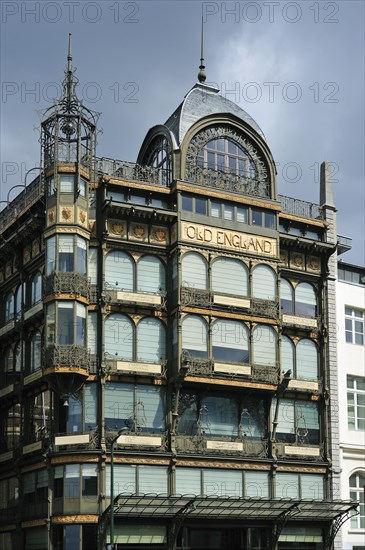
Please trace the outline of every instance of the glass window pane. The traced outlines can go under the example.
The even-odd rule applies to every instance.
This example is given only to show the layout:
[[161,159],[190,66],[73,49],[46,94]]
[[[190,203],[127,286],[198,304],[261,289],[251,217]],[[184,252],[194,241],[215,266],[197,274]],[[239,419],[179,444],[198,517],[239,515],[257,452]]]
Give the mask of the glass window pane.
[[210,435],[215,436],[238,436],[238,404],[236,400],[230,397],[207,396],[202,398],[202,405],[199,412],[202,430],[207,437]]
[[76,267],[79,274],[84,275],[86,274],[87,256],[87,247],[86,240],[78,236],[76,240],[77,244],[77,263]]
[[207,213],[207,203],[206,199],[202,199],[196,198],[195,201],[195,212],[198,214],[206,215]]
[[309,339],[301,339],[297,345],[296,352],[296,362],[297,368],[296,375],[297,379],[314,380],[318,378],[318,359],[317,348],[315,343]]
[[140,361],[156,363],[160,363],[164,361],[166,357],[166,333],[164,324],[158,319],[150,318],[146,318],[141,320],[137,327],[137,360]]
[[138,492],[141,494],[146,493],[168,494],[168,471],[166,467],[156,466],[144,466],[140,465],[139,468],[139,488]]
[[225,320],[215,321],[212,330],[212,340],[213,356],[214,360],[218,362],[223,361],[231,363],[248,363],[249,359],[248,342],[248,331],[244,324],[239,322]]
[[299,283],[295,290],[295,311],[296,315],[301,315],[309,317],[315,317],[317,313],[316,300],[316,295],[313,286],[307,283]]
[[196,253],[185,253],[182,259],[182,285],[184,286],[196,288],[201,289],[207,289],[207,264],[204,258],[200,254]]
[[278,472],[276,475],[276,498],[280,498],[289,499],[287,498],[295,499],[299,499],[299,481],[298,474],[290,473],[282,473]]
[[56,239],[55,237],[51,237],[46,240],[46,275],[49,275],[55,271],[55,267],[56,245]]
[[221,203],[211,201],[210,206],[211,204],[211,216],[216,218],[220,218],[221,216],[221,207],[222,207]]
[[248,295],[248,274],[247,269],[241,261],[228,258],[217,258],[212,264],[212,288],[214,292],[226,294],[230,294],[243,297]]
[[81,346],[86,346],[86,307],[78,303],[77,302],[76,309],[76,343]]
[[70,193],[74,192],[74,186],[75,176],[73,175],[61,175],[59,176],[60,180],[60,191],[63,192],[70,192]]
[[134,287],[134,263],[131,257],[127,254],[121,251],[112,251],[107,256],[105,262],[105,284],[106,288],[117,288],[121,290],[133,291]]
[[237,207],[237,220],[238,222],[247,223],[248,217],[248,209],[246,208]]
[[58,331],[58,335],[57,338],[58,344],[65,345],[72,345],[74,342],[74,311],[72,302],[58,302],[58,323],[57,327]]
[[197,496],[201,494],[201,470],[197,468],[192,468],[176,467],[176,495],[195,495]]
[[272,366],[276,365],[277,355],[277,334],[273,329],[265,325],[257,325],[254,330],[253,335],[253,346],[254,356],[253,360],[254,364]]
[[262,218],[262,214],[263,214],[261,210],[255,209],[253,207],[252,212],[252,223],[253,225],[262,226],[263,224]]
[[134,388],[133,384],[107,382],[105,385],[105,391],[104,414],[106,429],[114,431],[120,430],[121,428],[126,427],[133,429],[135,428],[134,415]]
[[265,226],[266,228],[275,229],[275,215],[271,213],[267,212],[265,212]]
[[294,311],[293,306],[293,289],[290,283],[284,279],[281,279],[280,286],[280,295],[281,299],[280,301],[282,313],[293,314]]
[[156,293],[164,291],[166,286],[165,281],[165,269],[164,265],[158,257],[147,255],[140,258],[137,265],[137,291]]
[[259,265],[254,268],[252,277],[253,279],[253,296],[257,298],[268,300],[275,300],[276,296],[276,274],[272,269],[265,265]]
[[225,203],[224,208],[224,219],[232,221],[234,218],[234,207],[230,205],[226,205]]
[[137,400],[135,404],[135,412],[136,428],[144,432],[159,433],[165,428],[165,387],[138,385],[137,390]]
[[294,346],[292,340],[286,336],[283,336],[281,346],[282,344],[281,356],[282,354],[282,362],[281,369],[282,373],[286,373],[290,369],[294,376]]
[[186,196],[182,196],[182,208],[184,211],[188,211],[192,212],[193,210],[193,202],[192,197]]
[[108,316],[105,322],[105,351],[107,359],[132,360],[133,356],[134,326],[131,320],[126,315],[115,313]]
[[203,358],[208,356],[207,326],[204,320],[197,316],[189,315],[183,319],[182,326],[182,342],[183,354],[194,357],[199,357]]
[[203,469],[203,494],[208,496],[231,497],[236,497],[238,498],[243,496],[242,472],[219,469]]
[[58,235],[58,251],[59,249],[58,258],[58,267],[59,271],[64,272],[70,272],[74,270],[74,237],[70,235]]

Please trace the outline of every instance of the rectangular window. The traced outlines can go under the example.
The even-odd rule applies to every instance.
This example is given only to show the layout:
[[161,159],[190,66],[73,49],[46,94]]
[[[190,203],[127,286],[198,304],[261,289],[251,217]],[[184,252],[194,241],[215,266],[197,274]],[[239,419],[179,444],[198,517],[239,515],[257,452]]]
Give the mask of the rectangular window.
[[263,219],[263,214],[261,210],[255,209],[253,207],[252,212],[252,225],[262,226],[263,224],[262,217]]
[[97,465],[88,465],[84,464],[82,467],[82,496],[93,496],[98,494],[98,488]]
[[271,229],[275,229],[275,215],[269,212],[265,212],[265,227]]
[[226,205],[225,203],[224,208],[224,219],[228,220],[233,221],[234,217],[234,207],[230,205]]
[[74,186],[75,176],[73,175],[60,175],[60,192],[65,192],[70,193],[74,192]]
[[346,342],[359,345],[364,345],[364,311],[346,306],[345,307],[345,326]]
[[206,199],[202,199],[196,198],[195,201],[195,212],[198,214],[206,215],[207,213],[207,203]]
[[72,302],[64,302],[58,304],[58,344],[65,345],[71,345],[74,343],[73,332],[74,327],[73,304]]
[[217,218],[221,218],[221,203],[217,202],[211,201],[211,216]]
[[71,235],[61,235],[58,237],[59,257],[59,263],[58,268],[60,272],[72,272],[74,269],[74,237]]
[[46,240],[46,275],[49,275],[55,271],[55,267],[56,247],[56,239],[55,237],[51,237]]
[[237,221],[243,223],[247,223],[248,221],[248,210],[247,208],[237,207]]
[[65,466],[65,497],[75,498],[79,497],[80,487],[80,468],[79,464],[70,464]]
[[188,196],[182,196],[182,208],[184,211],[188,211],[192,212],[193,210],[193,204],[192,197]]
[[347,396],[348,418],[348,426],[350,430],[365,430],[365,378],[359,377],[347,376]]

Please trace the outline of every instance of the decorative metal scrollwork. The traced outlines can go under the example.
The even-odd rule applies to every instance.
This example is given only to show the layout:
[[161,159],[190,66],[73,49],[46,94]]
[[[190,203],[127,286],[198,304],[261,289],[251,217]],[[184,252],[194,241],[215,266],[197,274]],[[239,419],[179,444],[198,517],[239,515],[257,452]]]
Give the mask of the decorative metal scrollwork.
[[65,366],[76,367],[89,370],[90,357],[88,349],[75,345],[54,345],[46,348],[45,353],[45,364],[46,368],[61,366]]
[[277,385],[279,380],[279,370],[277,366],[257,365],[252,365],[252,371],[251,378],[253,381],[267,383]]
[[189,306],[197,306],[210,307],[213,303],[213,297],[212,293],[208,290],[203,290],[188,286],[185,282],[181,289],[181,305],[186,307]]
[[90,292],[90,278],[78,273],[59,273],[53,273],[44,279],[44,284],[45,294],[61,294],[66,293],[80,295],[89,298]]
[[275,318],[276,320],[279,316],[279,301],[277,300],[273,301],[256,298],[251,298],[251,312],[256,315],[264,317]]

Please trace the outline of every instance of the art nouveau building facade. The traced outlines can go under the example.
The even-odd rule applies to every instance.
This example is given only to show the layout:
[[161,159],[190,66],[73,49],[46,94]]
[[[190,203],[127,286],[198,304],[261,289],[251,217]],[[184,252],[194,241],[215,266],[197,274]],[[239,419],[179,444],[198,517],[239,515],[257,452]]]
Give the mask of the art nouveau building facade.
[[1,423],[0,546],[4,548],[103,549],[110,540],[111,444],[114,439],[114,541],[125,549],[330,549],[341,522],[355,505],[334,500],[333,490],[339,471],[337,424],[333,421],[336,401],[336,347],[329,338],[333,322],[337,238],[331,184],[326,164],[322,164],[320,205],[277,195],[275,164],[263,133],[250,116],[205,83],[203,75],[166,123],[152,128],[144,140],[136,164],[96,157],[97,116],[78,103],[70,55],[62,99],[44,115],[42,126],[42,172],[0,215],[1,370],[0,389]]

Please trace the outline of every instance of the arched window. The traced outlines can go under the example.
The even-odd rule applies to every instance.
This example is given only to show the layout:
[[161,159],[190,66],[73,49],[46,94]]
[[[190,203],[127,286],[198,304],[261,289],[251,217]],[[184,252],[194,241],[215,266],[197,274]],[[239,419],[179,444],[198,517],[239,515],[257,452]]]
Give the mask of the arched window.
[[141,320],[137,327],[137,360],[140,361],[156,363],[160,363],[166,359],[166,331],[163,322],[158,319],[153,318],[145,318]]
[[262,299],[267,300],[275,300],[276,296],[276,274],[271,268],[266,265],[261,264],[256,266],[253,270],[252,277],[252,289],[253,297]]
[[312,285],[308,283],[303,282],[298,284],[295,290],[295,315],[301,315],[307,317],[316,317],[317,313],[317,306],[316,295],[314,289]]
[[291,339],[286,336],[282,336],[281,345],[281,356],[282,362],[281,367],[282,373],[286,373],[290,369],[293,378],[294,374],[294,345]]
[[172,175],[172,153],[170,145],[166,137],[164,136],[157,136],[152,142],[150,146],[150,155],[147,161],[148,165],[158,169],[158,172],[155,177],[156,181],[154,182],[164,185],[168,185],[171,183]]
[[14,368],[14,359],[13,348],[9,346],[6,350],[4,356],[4,372],[7,373],[13,372]]
[[133,360],[134,325],[129,317],[125,315],[117,313],[113,313],[106,318],[105,325],[105,353],[113,358],[116,358],[122,360]]
[[212,328],[212,343],[213,359],[218,362],[227,361],[231,363],[249,363],[248,331],[245,325],[239,322],[227,320],[220,320],[215,322]]
[[183,319],[182,326],[182,343],[183,353],[184,353],[193,357],[197,357],[206,358],[208,355],[208,338],[207,325],[204,319],[194,315],[188,315]]
[[140,258],[137,265],[137,291],[156,293],[164,291],[166,287],[165,280],[165,267],[161,260],[155,256],[147,255]]
[[360,471],[351,475],[349,481],[350,495],[350,499],[356,501],[360,502],[360,514],[351,518],[351,529],[365,529],[365,502],[364,497],[365,475],[365,471]]
[[39,368],[41,367],[41,336],[40,332],[36,331],[33,335],[31,339],[30,352],[30,371],[33,372]]
[[243,297],[248,295],[248,278],[247,269],[241,261],[235,259],[225,258],[217,258],[212,264],[212,291],[219,293],[225,293]]
[[204,258],[200,254],[193,252],[189,252],[184,255],[182,259],[182,284],[188,286],[199,289],[207,289],[207,264]]
[[275,366],[277,359],[277,333],[272,328],[265,325],[257,325],[254,330],[253,335],[253,363],[259,365]]
[[37,272],[34,276],[32,281],[31,290],[31,305],[33,305],[40,301],[42,297],[42,276],[40,272]]
[[298,379],[314,380],[318,378],[318,356],[317,347],[315,343],[311,340],[305,338],[300,340],[296,348],[296,372],[295,374]]
[[18,320],[21,316],[23,304],[23,286],[21,283],[16,290],[15,299],[15,315]]
[[[318,445],[320,441],[320,434],[318,402],[296,400],[282,398],[279,404],[278,423],[276,436],[278,441],[293,443],[304,445]],[[272,404],[272,418],[274,417],[276,406],[276,398],[274,398]]]
[[280,297],[281,309],[282,313],[287,314],[294,314],[293,292],[293,288],[291,284],[285,279],[281,279],[280,286]]
[[14,296],[13,292],[9,292],[6,296],[5,301],[5,323],[11,321],[14,317]]
[[16,345],[14,353],[15,357],[15,370],[16,372],[20,372],[22,371],[23,361],[24,360],[23,353],[23,346],[20,342]]
[[105,261],[105,283],[107,287],[123,290],[133,291],[134,285],[134,263],[131,257],[124,252],[115,250],[107,254]]
[[199,152],[197,160],[197,165],[199,168],[228,173],[234,175],[252,179],[256,179],[257,176],[255,164],[249,154],[245,149],[232,139],[224,137],[218,139],[214,139],[208,142]]

